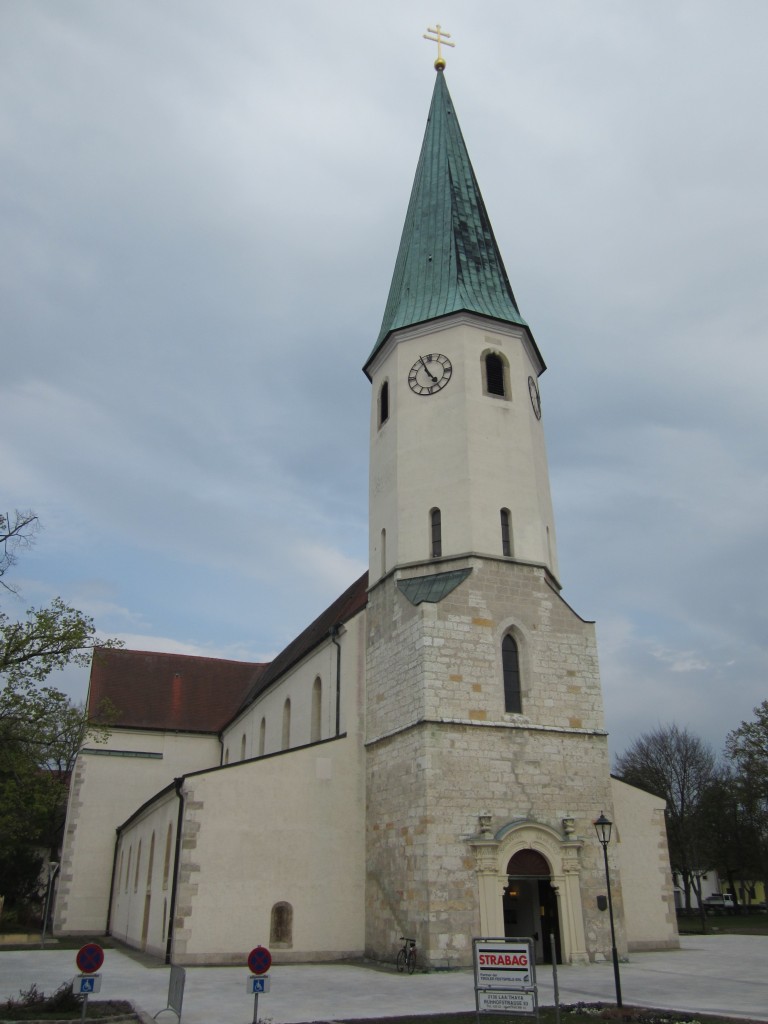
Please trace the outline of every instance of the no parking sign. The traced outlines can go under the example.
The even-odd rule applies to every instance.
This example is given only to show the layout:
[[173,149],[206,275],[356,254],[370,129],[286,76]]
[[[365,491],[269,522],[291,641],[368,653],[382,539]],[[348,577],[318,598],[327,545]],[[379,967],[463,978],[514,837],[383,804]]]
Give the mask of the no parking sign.
[[252,974],[248,980],[248,992],[254,994],[254,1007],[253,1024],[257,1024],[258,1019],[258,1000],[259,994],[268,993],[270,980],[267,973],[272,963],[272,957],[270,951],[265,947],[260,945],[251,950],[246,961]]
[[254,975],[261,975],[266,974],[272,963],[272,957],[270,951],[265,947],[259,945],[249,952],[247,963],[249,968]]
[[104,952],[101,946],[95,943],[88,943],[79,950],[76,956],[76,964],[79,970],[85,974],[92,974],[99,970],[104,961]]

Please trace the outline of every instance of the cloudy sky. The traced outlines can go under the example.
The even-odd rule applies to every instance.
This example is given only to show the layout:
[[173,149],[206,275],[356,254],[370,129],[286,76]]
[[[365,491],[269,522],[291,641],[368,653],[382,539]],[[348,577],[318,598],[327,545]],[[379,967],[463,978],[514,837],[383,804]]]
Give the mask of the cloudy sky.
[[[360,369],[378,333],[432,91],[434,49],[421,35],[438,20],[453,35],[446,76],[516,296],[550,368],[541,381],[565,597],[583,617],[597,619],[608,726],[614,753],[644,730],[675,720],[716,745],[767,695],[766,598],[768,482],[767,203],[768,4],[761,0],[454,0],[423,1],[305,0],[1,0],[0,5],[0,495],[4,509],[33,508],[45,524],[35,548],[17,566],[24,602],[3,602],[11,614],[59,594],[132,648],[268,660],[366,567],[368,384]],[[63,683],[76,698],[85,695],[86,673],[69,673]]]

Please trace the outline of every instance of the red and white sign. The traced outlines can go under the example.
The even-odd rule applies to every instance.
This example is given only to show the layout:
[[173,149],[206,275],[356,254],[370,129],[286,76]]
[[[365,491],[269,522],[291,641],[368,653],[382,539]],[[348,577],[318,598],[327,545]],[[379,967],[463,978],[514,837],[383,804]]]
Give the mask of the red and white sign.
[[76,956],[76,964],[79,970],[84,974],[91,974],[97,972],[103,964],[104,960],[104,951],[97,943],[88,943],[79,950]]
[[270,952],[266,947],[260,946],[256,946],[248,955],[247,963],[250,970],[254,975],[262,975],[267,973],[272,963],[272,957]]
[[476,984],[480,988],[520,990],[532,988],[535,984],[531,945],[529,941],[519,939],[506,941],[494,940],[475,940],[475,964]]

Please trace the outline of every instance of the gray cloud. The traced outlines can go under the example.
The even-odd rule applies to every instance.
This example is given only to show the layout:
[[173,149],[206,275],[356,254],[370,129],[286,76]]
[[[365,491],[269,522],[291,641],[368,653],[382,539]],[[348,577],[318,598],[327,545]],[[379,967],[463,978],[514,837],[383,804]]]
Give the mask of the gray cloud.
[[[0,267],[0,325],[5,344],[0,385],[0,459],[5,503],[35,507],[47,528],[21,568],[29,601],[57,592],[95,614],[100,628],[148,645],[258,659],[275,653],[362,569],[366,558],[368,386],[360,370],[378,331],[429,102],[432,58],[420,36],[435,13],[397,0],[383,12],[346,0],[319,7],[302,0],[281,4],[69,0],[32,0],[2,8],[0,31],[0,210],[5,228]],[[674,5],[553,0],[530,6],[486,0],[472,9],[451,0],[440,16],[459,45],[449,56],[448,81],[516,295],[550,367],[542,382],[565,598],[598,623],[608,722],[615,751],[661,720],[685,723],[716,744],[766,695],[765,603],[760,590],[766,555],[766,267],[768,150],[764,125],[766,7],[758,1],[684,0]]]

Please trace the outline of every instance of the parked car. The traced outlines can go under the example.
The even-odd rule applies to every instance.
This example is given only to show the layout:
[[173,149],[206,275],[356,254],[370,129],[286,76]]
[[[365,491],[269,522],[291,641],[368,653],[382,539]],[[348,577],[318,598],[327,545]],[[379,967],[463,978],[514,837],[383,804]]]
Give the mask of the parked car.
[[703,902],[704,907],[707,913],[718,914],[735,913],[735,901],[732,893],[715,893],[705,898]]

